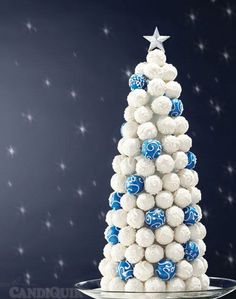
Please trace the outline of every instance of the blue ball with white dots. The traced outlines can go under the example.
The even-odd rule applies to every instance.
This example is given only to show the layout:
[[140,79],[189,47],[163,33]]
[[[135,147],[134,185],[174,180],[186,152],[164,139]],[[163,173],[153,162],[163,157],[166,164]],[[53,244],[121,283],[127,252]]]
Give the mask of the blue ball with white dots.
[[107,227],[107,228],[104,233],[106,241],[111,244],[114,245],[118,243],[119,243],[118,236],[120,229],[118,227],[114,226],[111,226]]
[[186,154],[188,158],[188,163],[186,167],[188,169],[194,169],[196,165],[197,161],[196,155],[192,152],[190,151],[189,150]]
[[165,281],[168,281],[172,279],[176,274],[176,265],[172,260],[168,259],[163,259],[157,263],[155,270],[156,273],[159,278]]
[[162,209],[158,208],[156,208],[148,211],[145,216],[145,223],[151,228],[156,229],[160,227],[165,224],[166,219],[165,214],[165,213]]
[[147,158],[152,160],[160,156],[162,152],[162,146],[160,141],[153,139],[148,139],[143,142],[141,152],[143,156]]
[[188,226],[194,225],[198,220],[199,219],[199,215],[196,209],[192,206],[188,206],[183,209],[184,215],[184,224],[186,224]]
[[130,194],[137,194],[144,190],[144,181],[142,177],[137,175],[131,175],[133,176],[129,176],[126,181],[126,191]]
[[179,99],[173,98],[175,99],[170,100],[172,101],[172,105],[170,113],[169,111],[169,116],[174,117],[180,116],[183,112],[183,104],[181,100]]
[[145,76],[141,74],[135,74],[131,75],[131,76],[129,80],[129,86],[131,90],[140,89],[146,89],[147,85],[147,80]]
[[122,209],[121,208],[120,201],[121,197],[125,194],[123,193],[114,192],[110,194],[109,199],[109,206],[114,210]]
[[133,268],[132,264],[131,264],[127,261],[124,260],[120,262],[119,263],[117,267],[117,272],[121,280],[126,281],[129,279],[133,278],[134,277],[133,272]]
[[184,255],[185,253],[184,257],[186,260],[190,262],[196,259],[199,255],[199,248],[197,244],[193,241],[189,241],[183,245],[184,249]]

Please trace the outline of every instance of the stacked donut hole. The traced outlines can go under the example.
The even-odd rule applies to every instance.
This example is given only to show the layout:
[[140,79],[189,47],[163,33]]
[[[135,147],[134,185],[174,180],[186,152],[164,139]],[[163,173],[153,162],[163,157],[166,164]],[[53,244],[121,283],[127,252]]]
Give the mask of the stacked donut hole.
[[198,174],[194,169],[196,162],[196,155],[191,152],[192,140],[187,134],[189,126],[188,122],[182,114],[183,110],[183,105],[180,99],[181,87],[179,83],[174,81],[177,75],[177,70],[173,65],[166,63],[166,57],[163,51],[155,49],[147,54],[147,62],[139,63],[129,81],[131,91],[127,97],[128,105],[124,112],[125,123],[121,127],[122,137],[118,144],[119,155],[115,156],[112,165],[115,173],[111,179],[111,186],[114,191],[109,198],[110,209],[105,217],[108,225],[105,231],[105,238],[108,242],[103,249],[104,256],[99,265],[99,269],[102,275],[101,284],[101,290],[108,291],[143,292],[184,291],[196,291],[209,289],[209,279],[206,273],[208,264],[204,257],[206,246],[203,240],[206,235],[205,226],[201,223],[202,213],[198,204],[201,199],[201,192],[196,186],[198,182]]

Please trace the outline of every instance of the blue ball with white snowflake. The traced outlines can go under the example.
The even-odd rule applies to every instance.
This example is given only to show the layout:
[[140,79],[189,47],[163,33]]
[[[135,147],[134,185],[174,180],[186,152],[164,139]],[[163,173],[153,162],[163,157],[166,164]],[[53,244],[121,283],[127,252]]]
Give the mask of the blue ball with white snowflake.
[[153,139],[148,139],[143,142],[141,152],[143,156],[151,160],[156,158],[160,156],[162,152],[162,146],[160,141]]
[[126,191],[130,194],[137,194],[144,190],[144,181],[142,177],[137,175],[132,175],[128,177],[126,181]]
[[184,258],[188,261],[190,262],[196,259],[199,255],[199,248],[197,244],[193,241],[189,241],[183,245],[184,249]]
[[125,194],[123,193],[114,192],[110,194],[109,199],[109,206],[114,210],[122,209],[121,208],[120,201],[121,197]]
[[159,228],[160,227],[165,224],[166,219],[165,214],[165,213],[162,209],[158,208],[156,208],[148,211],[145,216],[145,222],[150,228],[155,229]]
[[176,265],[172,260],[168,259],[161,259],[157,264],[155,270],[156,273],[159,278],[165,281],[168,281],[172,279],[176,274]]
[[188,206],[183,209],[184,215],[184,224],[186,224],[188,226],[194,225],[198,220],[199,219],[199,215],[196,209],[192,206]]
[[127,261],[124,260],[120,262],[119,263],[117,267],[117,272],[121,280],[126,281],[129,279],[133,278],[134,277],[133,272],[133,268],[132,264],[131,264]]
[[147,80],[145,76],[141,74],[133,74],[129,79],[129,86],[131,90],[140,89],[146,89],[147,85]]
[[107,227],[107,228],[104,233],[106,241],[111,244],[114,245],[118,243],[119,243],[118,236],[120,229],[118,227],[114,226],[111,226]]
[[180,116],[183,112],[183,104],[181,100],[179,99],[173,98],[175,99],[170,100],[172,101],[172,105],[170,113],[169,111],[169,116],[174,117]]
[[197,161],[196,155],[190,151],[189,150],[186,154],[188,158],[188,163],[186,167],[188,169],[194,169],[196,165]]

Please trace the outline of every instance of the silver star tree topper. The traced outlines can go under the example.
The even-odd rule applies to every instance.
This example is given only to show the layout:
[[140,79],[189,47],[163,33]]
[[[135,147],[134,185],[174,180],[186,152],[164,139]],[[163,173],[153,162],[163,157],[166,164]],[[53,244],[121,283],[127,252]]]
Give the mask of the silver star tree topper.
[[164,52],[165,52],[163,45],[163,42],[167,40],[171,36],[164,36],[160,35],[157,27],[156,27],[152,36],[142,36],[151,43],[150,44],[148,51],[150,51],[156,48],[158,48]]

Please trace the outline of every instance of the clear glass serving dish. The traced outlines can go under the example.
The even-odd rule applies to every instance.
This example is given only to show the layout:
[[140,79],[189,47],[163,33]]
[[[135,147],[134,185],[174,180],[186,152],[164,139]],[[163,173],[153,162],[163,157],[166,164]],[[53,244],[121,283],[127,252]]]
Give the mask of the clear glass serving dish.
[[236,289],[236,281],[231,279],[224,278],[210,277],[210,289],[203,291],[196,291],[174,292],[145,292],[139,293],[134,292],[102,291],[100,288],[100,279],[97,279],[80,282],[75,285],[76,289],[88,296],[92,298],[99,299],[108,299],[106,298],[113,299],[171,299],[198,298],[207,299],[220,298],[232,292]]

